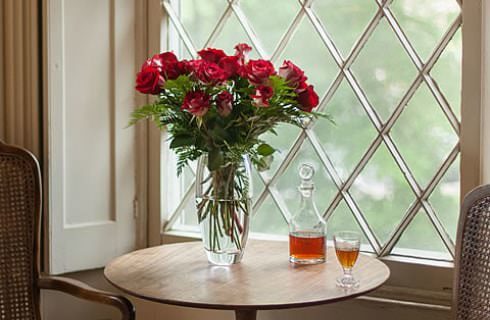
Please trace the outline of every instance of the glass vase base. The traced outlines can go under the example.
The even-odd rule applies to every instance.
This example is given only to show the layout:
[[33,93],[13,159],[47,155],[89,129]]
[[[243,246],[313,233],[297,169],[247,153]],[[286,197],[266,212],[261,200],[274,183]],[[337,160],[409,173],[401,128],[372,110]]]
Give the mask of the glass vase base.
[[213,264],[214,265],[227,266],[240,263],[241,260],[243,255],[243,252],[235,252],[231,253],[225,252],[221,252],[219,253],[206,250],[207,260],[208,258],[209,263]]

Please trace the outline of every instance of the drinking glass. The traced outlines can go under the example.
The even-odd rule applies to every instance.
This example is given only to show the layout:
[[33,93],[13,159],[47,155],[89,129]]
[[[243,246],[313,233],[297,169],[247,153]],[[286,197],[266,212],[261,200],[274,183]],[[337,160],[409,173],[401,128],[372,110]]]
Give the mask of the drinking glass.
[[359,281],[353,277],[352,273],[352,269],[356,262],[359,254],[361,238],[360,234],[356,232],[348,231],[336,232],[333,237],[336,254],[337,258],[343,269],[343,275],[337,279],[337,286],[344,288],[354,288],[359,286]]

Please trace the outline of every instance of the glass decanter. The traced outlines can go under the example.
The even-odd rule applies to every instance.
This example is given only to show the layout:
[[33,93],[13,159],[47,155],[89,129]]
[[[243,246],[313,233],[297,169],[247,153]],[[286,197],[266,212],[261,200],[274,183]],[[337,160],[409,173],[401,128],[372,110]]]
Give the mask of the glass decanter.
[[313,177],[315,173],[314,167],[309,164],[302,164],[299,169],[299,175],[302,180],[298,189],[301,195],[300,209],[290,218],[289,225],[289,248],[290,252],[289,257],[290,262],[297,264],[316,264],[325,262],[326,258],[326,222],[320,214],[317,209],[313,199],[313,194],[314,188]]

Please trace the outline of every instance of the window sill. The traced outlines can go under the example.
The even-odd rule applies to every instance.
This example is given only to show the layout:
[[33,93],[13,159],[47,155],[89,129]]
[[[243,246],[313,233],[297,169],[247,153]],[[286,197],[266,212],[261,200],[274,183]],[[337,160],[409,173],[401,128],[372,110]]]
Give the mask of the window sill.
[[[441,268],[453,268],[453,263],[449,261],[442,259],[419,258],[415,256],[418,250],[408,250],[407,248],[406,252],[413,252],[412,256],[390,255],[379,258],[384,262],[389,265],[393,263],[415,264],[425,266]],[[198,231],[194,229],[190,229],[186,230],[174,230],[166,231],[161,233],[161,243],[163,244],[192,241],[197,241],[201,239]],[[283,236],[257,233],[250,233],[250,239],[277,241],[286,241],[288,240],[287,236]],[[328,245],[333,247],[333,242],[329,240]],[[368,252],[363,252],[366,254],[372,254]]]

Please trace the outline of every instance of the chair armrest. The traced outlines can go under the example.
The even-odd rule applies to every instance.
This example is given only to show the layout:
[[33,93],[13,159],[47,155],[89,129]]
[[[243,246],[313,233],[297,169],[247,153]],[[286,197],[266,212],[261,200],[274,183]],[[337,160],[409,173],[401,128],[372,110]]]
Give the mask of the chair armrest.
[[103,304],[110,305],[118,309],[122,315],[122,320],[135,320],[135,312],[132,303],[124,296],[103,291],[93,288],[82,282],[70,278],[46,276],[39,276],[37,283],[40,289],[56,290],[90,301]]

